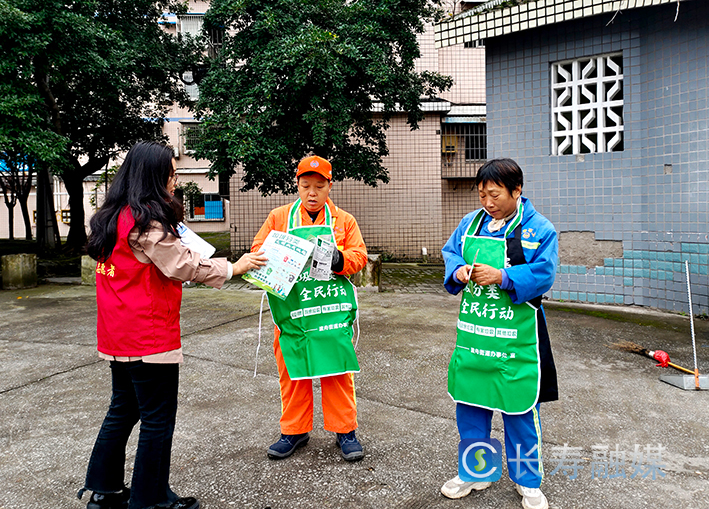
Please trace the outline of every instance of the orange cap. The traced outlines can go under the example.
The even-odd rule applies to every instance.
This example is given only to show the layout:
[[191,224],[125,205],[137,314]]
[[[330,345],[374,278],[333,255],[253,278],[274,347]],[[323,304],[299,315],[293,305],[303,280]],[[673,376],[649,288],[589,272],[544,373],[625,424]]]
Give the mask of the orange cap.
[[321,157],[313,155],[302,159],[298,165],[296,176],[296,178],[305,173],[314,172],[319,174],[328,180],[332,181],[332,167],[329,161]]

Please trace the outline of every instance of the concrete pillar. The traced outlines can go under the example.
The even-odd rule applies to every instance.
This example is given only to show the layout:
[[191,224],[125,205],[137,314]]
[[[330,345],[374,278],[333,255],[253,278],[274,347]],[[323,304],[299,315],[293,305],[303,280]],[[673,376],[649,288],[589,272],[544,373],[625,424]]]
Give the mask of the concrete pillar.
[[377,254],[369,254],[367,265],[359,272],[352,275],[351,280],[355,286],[365,289],[370,289],[376,291],[381,291],[381,272],[382,264],[381,255]]
[[37,258],[36,254],[16,254],[2,256],[2,283],[3,289],[17,289],[37,287]]
[[95,286],[96,282],[96,261],[86,254],[81,257],[81,279],[82,285],[91,285]]

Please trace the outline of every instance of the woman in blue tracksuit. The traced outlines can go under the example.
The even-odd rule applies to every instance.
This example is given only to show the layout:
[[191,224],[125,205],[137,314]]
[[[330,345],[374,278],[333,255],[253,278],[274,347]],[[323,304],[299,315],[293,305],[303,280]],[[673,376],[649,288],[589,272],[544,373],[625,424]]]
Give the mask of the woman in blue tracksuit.
[[[456,403],[457,424],[461,440],[489,438],[493,410],[502,412],[509,473],[526,509],[546,509],[549,503],[539,488],[543,477],[541,457],[541,429],[539,419],[539,402],[558,400],[556,373],[541,299],[554,282],[558,257],[558,239],[553,225],[533,208],[531,201],[522,196],[523,172],[512,159],[496,159],[487,162],[477,173],[476,185],[483,208],[465,216],[442,250],[446,266],[445,287],[450,294],[463,293],[457,325],[457,342],[449,365],[448,392]],[[457,476],[444,484],[441,491],[447,498],[460,498],[489,486],[490,482],[465,482]]]

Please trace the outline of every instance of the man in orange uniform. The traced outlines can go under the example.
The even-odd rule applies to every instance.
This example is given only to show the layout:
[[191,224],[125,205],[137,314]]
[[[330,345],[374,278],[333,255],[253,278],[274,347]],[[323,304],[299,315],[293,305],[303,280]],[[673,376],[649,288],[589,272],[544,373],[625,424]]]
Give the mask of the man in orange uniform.
[[[278,367],[282,406],[281,427],[281,439],[268,448],[268,457],[275,459],[287,458],[298,448],[307,444],[313,425],[313,403],[312,378],[321,378],[324,429],[337,434],[337,444],[345,461],[356,461],[364,456],[362,447],[355,435],[357,416],[353,373],[360,371],[352,345],[352,323],[356,315],[356,298],[354,288],[344,276],[359,272],[367,264],[367,250],[357,223],[353,216],[334,205],[329,196],[332,185],[332,167],[328,160],[312,155],[300,161],[296,175],[299,198],[296,202],[273,209],[254,239],[251,250],[258,252],[269,233],[274,230],[293,234],[306,239],[318,238],[333,241],[336,245],[332,259],[330,280],[325,283],[313,280],[305,270],[285,301],[269,300],[276,325],[274,351]],[[302,373],[311,356],[318,356],[318,350],[328,350],[330,365],[325,373]],[[311,305],[307,310],[317,310],[316,322],[319,326],[306,328],[298,325],[303,307]],[[343,311],[339,313],[320,313],[320,309],[333,308]],[[285,306],[285,310],[276,311],[273,306]],[[299,373],[298,378],[288,373]]]

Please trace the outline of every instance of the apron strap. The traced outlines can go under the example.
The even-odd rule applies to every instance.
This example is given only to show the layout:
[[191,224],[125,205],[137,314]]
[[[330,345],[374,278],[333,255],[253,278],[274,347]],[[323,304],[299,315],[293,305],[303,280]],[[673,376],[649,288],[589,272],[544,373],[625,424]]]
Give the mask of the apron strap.
[[[506,238],[507,255],[511,266],[522,265],[527,263],[525,258],[521,241],[521,234],[522,226],[520,223],[514,230],[514,235]],[[538,309],[542,303],[542,296],[539,296],[527,301],[533,306]]]
[[264,300],[267,294],[268,293],[264,291],[262,295],[260,307],[259,317],[258,334],[258,342],[256,351],[255,360],[254,378],[256,377],[257,373],[258,360],[258,356],[260,348],[261,341],[262,325],[262,320],[263,308]]
[[[354,349],[356,352],[358,344],[360,335],[360,329],[361,331],[359,320],[359,308],[358,308],[355,315],[355,320],[357,327],[357,337],[355,342]],[[352,285],[355,294],[355,298],[357,301],[357,291],[356,286]],[[354,323],[353,326],[354,328]]]
[[[302,227],[302,221],[300,207],[302,203],[301,199],[299,197],[291,206],[288,215],[288,223],[287,230],[289,231],[292,229]],[[324,206],[324,226],[332,227],[332,214],[327,201]],[[333,236],[334,238],[334,231]]]

